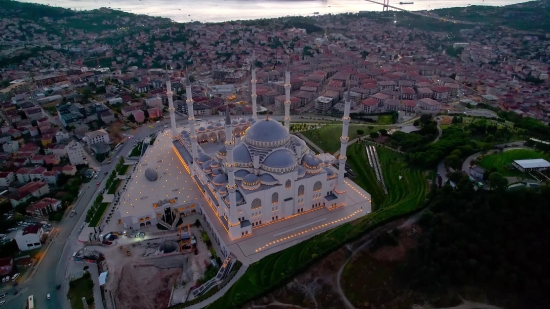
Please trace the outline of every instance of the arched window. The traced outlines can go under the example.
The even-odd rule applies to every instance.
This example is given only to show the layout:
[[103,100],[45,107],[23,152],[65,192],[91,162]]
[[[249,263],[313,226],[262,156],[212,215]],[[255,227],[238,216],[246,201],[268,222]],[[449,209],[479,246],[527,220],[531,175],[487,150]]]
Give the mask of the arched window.
[[305,190],[304,185],[300,185],[298,189],[298,196],[303,196],[305,192]]
[[273,192],[272,199],[272,203],[274,204],[278,203],[278,197],[279,199],[278,194],[276,191],[274,194]]
[[256,209],[261,207],[261,200],[259,198],[255,198],[257,199],[254,199],[251,205],[252,210],[253,209]]
[[315,192],[320,191],[322,188],[322,183],[319,181],[318,181],[314,184],[313,191]]
[[286,181],[285,184],[285,188],[291,188],[291,180],[290,179]]

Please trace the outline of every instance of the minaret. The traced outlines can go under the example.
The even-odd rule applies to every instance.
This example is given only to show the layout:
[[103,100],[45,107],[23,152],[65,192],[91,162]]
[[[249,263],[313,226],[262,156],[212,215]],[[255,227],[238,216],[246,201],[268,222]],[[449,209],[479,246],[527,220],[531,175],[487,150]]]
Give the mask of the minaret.
[[176,123],[175,114],[175,110],[173,100],[173,93],[171,87],[171,82],[169,76],[166,83],[167,89],[167,95],[169,106],[168,110],[169,109],[171,124],[171,132],[173,137],[177,136]]
[[256,77],[255,58],[254,55],[252,59],[251,72],[251,92],[252,112],[252,116],[255,121],[257,121],[257,107],[256,102],[257,100],[256,87],[257,80]]
[[229,213],[227,218],[229,227],[229,236],[234,239],[240,237],[240,223],[238,219],[237,207],[236,202],[236,188],[234,172],[235,165],[234,164],[233,154],[234,142],[231,122],[229,110],[229,106],[226,104],[225,129],[226,139],[224,143],[226,148],[227,153],[226,162],[226,170],[228,178],[227,188],[229,196]]
[[[348,88],[345,100],[344,116],[342,118],[343,122],[342,135],[340,138],[341,143],[341,147],[339,157],[339,165],[338,180],[335,192],[343,197],[346,191],[345,188],[344,178],[345,170],[345,164],[347,159],[346,155],[347,145],[349,140],[348,133],[350,119],[349,117],[351,101],[350,96],[350,82],[348,79]],[[339,202],[342,203],[343,199]]]
[[186,102],[188,110],[188,122],[190,129],[190,134],[192,147],[192,151],[193,161],[198,158],[198,153],[197,138],[195,126],[195,121],[193,107],[194,102],[192,97],[192,93],[189,72],[186,72],[186,98],[187,96]]
[[290,81],[290,73],[289,69],[290,59],[287,63],[287,65],[285,75],[285,82],[284,86],[285,90],[285,102],[284,100],[285,115],[284,119],[285,123],[285,127],[289,133],[290,131],[290,104],[291,106],[290,95],[291,86]]

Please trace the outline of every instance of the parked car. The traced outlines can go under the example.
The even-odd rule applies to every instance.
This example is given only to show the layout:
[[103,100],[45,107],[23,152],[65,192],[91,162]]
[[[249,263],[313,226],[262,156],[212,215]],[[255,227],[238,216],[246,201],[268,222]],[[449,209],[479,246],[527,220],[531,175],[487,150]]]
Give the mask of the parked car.
[[47,296],[47,300],[50,300],[51,298],[51,296],[48,292]]

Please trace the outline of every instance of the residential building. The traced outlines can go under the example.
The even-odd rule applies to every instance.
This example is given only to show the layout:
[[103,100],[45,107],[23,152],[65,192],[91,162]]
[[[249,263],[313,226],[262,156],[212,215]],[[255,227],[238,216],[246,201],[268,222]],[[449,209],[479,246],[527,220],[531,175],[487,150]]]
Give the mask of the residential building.
[[66,148],[67,154],[72,165],[74,165],[87,164],[86,157],[84,151],[84,149],[80,143],[75,141],[71,141],[67,146]]
[[12,171],[8,171],[6,172],[0,172],[0,187],[9,187],[11,183],[15,181],[16,178],[14,173]]
[[26,209],[26,212],[33,216],[38,217],[45,217],[49,214],[58,210],[61,208],[61,201],[51,198],[43,198],[43,199],[35,203],[30,204]]
[[108,134],[104,129],[100,129],[95,131],[86,133],[84,139],[87,143],[88,145],[92,145],[99,142],[104,142],[102,143],[109,144],[110,142],[109,136]]
[[22,230],[18,230],[15,237],[15,240],[18,246],[21,251],[25,251],[34,249],[42,247],[41,239],[44,232],[41,227],[36,225],[32,225],[24,228]]

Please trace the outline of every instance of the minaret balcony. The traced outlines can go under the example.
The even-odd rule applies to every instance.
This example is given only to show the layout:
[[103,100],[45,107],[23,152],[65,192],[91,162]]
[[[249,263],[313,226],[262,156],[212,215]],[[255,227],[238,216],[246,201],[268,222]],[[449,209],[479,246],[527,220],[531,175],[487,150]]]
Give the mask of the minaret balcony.
[[339,155],[339,161],[346,161],[347,160],[347,156],[343,156]]
[[186,103],[188,104],[192,104],[195,102],[191,99],[186,99]]
[[257,81],[258,80],[254,79],[250,81],[253,83],[257,83]]
[[349,142],[349,137],[345,136],[347,137],[341,136],[340,139],[341,143],[346,144],[347,144],[348,140]]
[[291,101],[289,101],[285,100],[284,103],[284,105],[290,105],[291,103]]
[[253,98],[257,98],[257,95],[256,94],[252,94],[251,97]]

